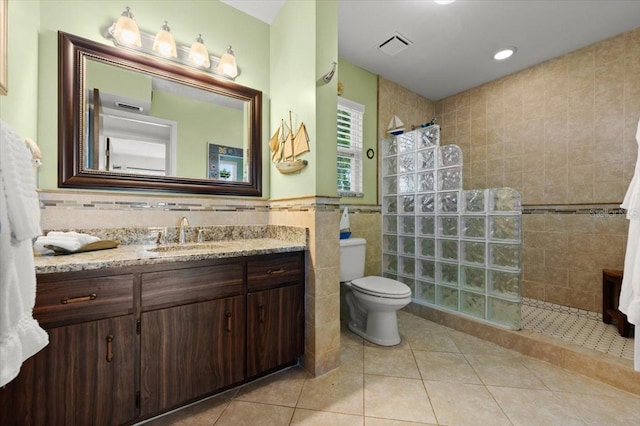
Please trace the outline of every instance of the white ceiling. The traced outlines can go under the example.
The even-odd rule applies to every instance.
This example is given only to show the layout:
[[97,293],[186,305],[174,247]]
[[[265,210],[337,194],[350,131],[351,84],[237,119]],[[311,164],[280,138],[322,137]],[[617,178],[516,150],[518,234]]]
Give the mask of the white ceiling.
[[[378,74],[430,99],[435,101],[523,69],[640,26],[640,0],[459,0],[448,5],[439,5],[430,0],[338,0],[338,56],[373,73]],[[224,2],[271,24],[285,0],[225,0]],[[397,32],[413,44],[394,56],[388,56],[379,50],[378,46]],[[516,46],[518,50],[512,58],[500,62],[493,59],[494,52],[505,46]]]

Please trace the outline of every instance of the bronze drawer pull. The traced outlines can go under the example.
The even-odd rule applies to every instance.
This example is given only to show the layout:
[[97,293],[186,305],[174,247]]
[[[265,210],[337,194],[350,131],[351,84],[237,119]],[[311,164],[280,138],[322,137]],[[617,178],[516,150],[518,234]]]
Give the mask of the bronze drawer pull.
[[229,334],[232,330],[232,316],[231,312],[228,311],[225,313],[226,317],[226,330]]
[[270,275],[281,274],[285,272],[285,269],[281,268],[277,269],[271,269],[267,270],[267,274]]
[[258,306],[259,312],[258,310],[258,315],[259,323],[264,323],[264,306],[263,304],[259,304]]
[[63,304],[82,302],[94,300],[98,297],[96,293],[92,293],[92,294],[86,296],[74,297],[71,298],[67,297],[61,299],[60,303]]
[[108,335],[106,338],[107,350],[106,361],[111,363],[114,357],[113,350],[113,342],[114,338],[113,335]]

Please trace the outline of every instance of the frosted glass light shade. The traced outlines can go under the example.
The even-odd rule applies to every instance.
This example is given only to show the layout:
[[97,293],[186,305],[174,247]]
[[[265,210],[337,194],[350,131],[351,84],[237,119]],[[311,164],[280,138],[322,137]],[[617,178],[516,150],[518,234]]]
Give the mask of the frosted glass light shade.
[[198,67],[209,68],[210,64],[209,54],[207,49],[204,43],[201,35],[199,35],[195,42],[192,45],[189,52],[189,60],[191,64]]
[[155,37],[153,45],[152,50],[164,56],[176,58],[177,56],[176,43],[174,38],[170,32],[170,29],[166,20],[163,24],[160,30]]
[[230,45],[222,56],[218,65],[217,70],[222,73],[232,78],[234,78],[238,75],[237,64],[235,56]]
[[117,21],[113,33],[118,43],[125,45],[139,47],[141,46],[141,38],[139,29],[128,6]]

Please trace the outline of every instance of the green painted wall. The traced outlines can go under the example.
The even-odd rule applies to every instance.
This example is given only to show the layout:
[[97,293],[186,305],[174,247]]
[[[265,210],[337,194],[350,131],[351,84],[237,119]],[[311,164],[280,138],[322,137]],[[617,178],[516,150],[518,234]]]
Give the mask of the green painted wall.
[[[336,77],[327,85],[320,79],[337,59],[337,1],[288,1],[271,26],[217,1],[186,0],[179,2],[160,2],[148,0],[130,0],[127,4],[132,10],[141,29],[153,33],[164,19],[168,19],[175,37],[180,44],[190,44],[197,32],[201,32],[212,54],[220,55],[227,44],[232,44],[237,57],[241,73],[236,82],[263,91],[262,155],[263,159],[263,198],[285,198],[312,195],[335,196],[336,165],[335,158]],[[124,6],[120,1],[108,0],[46,0],[10,1],[10,80],[10,96],[0,99],[0,117],[15,125],[21,132],[36,138],[42,149],[44,165],[40,169],[40,189],[57,189],[57,82],[57,31],[63,31],[101,43],[110,44],[101,34],[120,15]],[[281,175],[270,162],[267,140],[290,110],[293,114],[294,129],[304,121],[310,137],[311,152],[303,155],[310,165],[298,175]]]
[[103,93],[107,93],[145,102],[151,102],[152,82],[151,76],[92,60],[86,61],[85,88],[88,89],[98,88]]
[[[29,14],[10,14],[11,27],[26,25],[33,19],[33,9],[39,9],[40,13],[38,71],[38,102],[23,112],[30,117],[37,117],[38,137],[43,153],[43,165],[40,170],[40,188],[53,190],[57,185],[57,31],[60,30],[102,43],[110,44],[101,34],[121,13],[125,6],[130,6],[140,28],[146,32],[155,32],[164,19],[168,20],[178,44],[189,45],[200,32],[211,54],[220,56],[228,44],[233,45],[240,70],[237,83],[263,91],[263,118],[269,116],[269,61],[269,25],[218,1],[201,1],[195,0],[173,1],[130,0],[125,4],[120,1],[108,0],[97,1],[49,0],[40,2],[24,1],[18,2],[14,0],[9,3],[28,3]],[[262,132],[263,150],[263,197],[269,198],[269,172],[267,150],[269,119],[264,118]],[[36,38],[38,29],[34,27],[28,33]],[[15,37],[9,41],[11,49],[20,49],[14,46]]]
[[[38,94],[38,29],[40,17],[40,1],[19,1],[13,0],[8,2],[8,96],[0,96],[0,118],[22,137],[29,137],[39,143],[37,128],[38,118],[37,114]],[[45,159],[53,168],[57,168],[57,160]]]
[[288,117],[288,112],[292,111],[294,129],[304,120],[310,139],[311,152],[302,155],[310,164],[299,173],[284,175],[271,165],[271,198],[281,198],[320,195],[336,196],[336,154],[335,137],[336,115],[336,81],[326,84],[320,78],[329,70],[332,62],[337,60],[337,1],[289,1],[283,7],[271,26],[271,128],[273,133],[280,124],[280,119]]
[[151,107],[151,115],[176,121],[178,130],[177,173],[181,177],[203,178],[207,176],[207,143],[243,148],[244,111],[221,106],[210,103],[187,98],[159,91],[154,91]]
[[338,31],[337,22],[338,12],[337,1],[316,1],[316,67],[315,71],[316,81],[316,139],[317,143],[316,194],[326,196],[337,196],[337,154],[336,131],[337,109],[337,73],[328,84],[323,81],[321,77],[331,69],[331,63],[338,61]]
[[305,154],[301,157],[309,162],[308,166],[299,173],[283,175],[271,163],[271,186],[270,193],[272,198],[281,198],[314,195],[316,184],[315,178],[317,147],[315,113],[315,1],[289,1],[283,7],[271,26],[270,37],[270,48],[271,60],[270,69],[271,105],[271,133],[275,132],[282,118],[288,120],[290,110],[293,118],[293,126],[295,130],[304,121],[310,140],[311,152]]
[[[377,165],[379,161],[377,143],[377,122],[378,118],[377,103],[377,75],[369,72],[340,58],[338,65],[338,81],[342,84],[343,90],[342,97],[361,104],[365,106],[365,111],[363,119],[363,150],[364,154],[363,165],[363,198],[343,197],[341,202],[351,204],[377,204]],[[368,149],[374,149],[375,155],[373,159],[367,159],[366,154]]]

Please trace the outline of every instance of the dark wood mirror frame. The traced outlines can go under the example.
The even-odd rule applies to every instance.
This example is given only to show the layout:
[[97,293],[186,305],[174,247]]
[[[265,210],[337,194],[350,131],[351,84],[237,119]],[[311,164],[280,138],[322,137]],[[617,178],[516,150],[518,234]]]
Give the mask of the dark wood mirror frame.
[[[58,32],[59,53],[58,58],[59,83],[58,120],[59,155],[58,185],[63,188],[108,189],[174,192],[217,195],[262,196],[262,165],[261,150],[262,92],[233,82],[220,79],[201,71],[130,50],[108,46],[62,32]],[[134,70],[161,77],[194,87],[248,102],[250,111],[249,148],[250,152],[249,181],[226,181],[171,177],[121,174],[84,169],[81,146],[83,138],[81,92],[84,86],[84,58],[96,59]]]

